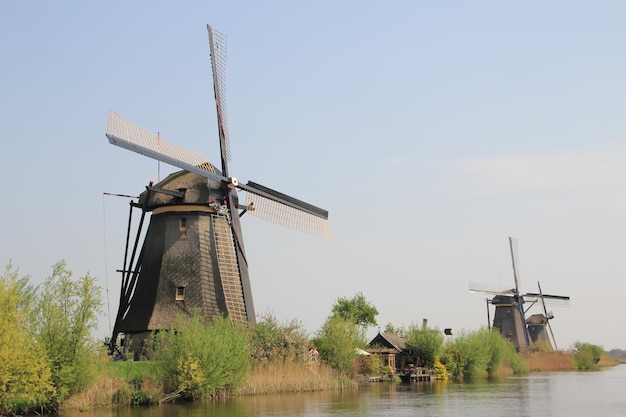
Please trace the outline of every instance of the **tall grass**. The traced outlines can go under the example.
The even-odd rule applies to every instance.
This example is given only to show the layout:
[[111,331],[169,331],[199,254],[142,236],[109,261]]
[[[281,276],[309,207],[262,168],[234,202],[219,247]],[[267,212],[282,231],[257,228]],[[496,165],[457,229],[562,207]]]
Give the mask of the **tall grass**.
[[152,376],[152,363],[148,361],[102,361],[98,369],[98,379],[93,385],[71,396],[61,404],[60,410],[82,410],[123,405],[129,406],[136,405],[152,404],[160,402],[163,397],[163,388],[155,382]]
[[547,352],[543,351],[534,351],[532,352],[524,352],[523,355],[528,367],[529,371],[534,372],[566,371],[576,370],[576,366],[572,356],[569,352],[557,351],[551,351]]
[[286,362],[258,364],[251,369],[247,381],[243,387],[235,391],[234,395],[244,395],[267,394],[290,392],[305,392],[346,388],[346,385],[356,387],[356,383],[344,381],[336,377],[331,367],[320,361],[309,362],[291,361]]
[[71,396],[60,405],[60,410],[84,410],[94,408],[111,407],[117,405],[116,400],[116,393],[123,388],[126,383],[123,378],[102,377],[91,387]]

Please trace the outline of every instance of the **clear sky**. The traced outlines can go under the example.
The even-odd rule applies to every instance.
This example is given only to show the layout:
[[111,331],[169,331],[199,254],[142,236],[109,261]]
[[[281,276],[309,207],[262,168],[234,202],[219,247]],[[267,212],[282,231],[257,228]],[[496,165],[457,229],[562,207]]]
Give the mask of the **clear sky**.
[[[554,308],[553,330],[560,348],[582,341],[626,350],[624,322],[626,207],[626,3],[619,1],[441,1],[265,1],[2,2],[0,6],[0,99],[2,216],[0,264],[11,262],[38,284],[61,258],[78,277],[89,271],[106,291],[112,316],[116,311],[129,201],[102,195],[106,192],[138,195],[157,174],[157,162],[109,144],[105,137],[108,108],[173,142],[205,154],[216,164],[219,158],[206,23],[228,36],[227,100],[232,156],[231,172],[242,181],[252,180],[329,210],[333,237],[325,239],[299,234],[245,215],[242,219],[257,313],[273,313],[281,322],[298,318],[312,335],[322,325],[336,299],[361,293],[379,309],[379,325],[407,326],[427,318],[432,327],[473,330],[487,324],[484,296],[467,292],[469,281],[505,288],[514,286],[507,236],[518,237],[522,291],[536,291],[538,280],[546,293],[572,296],[570,308]],[[109,319],[102,316],[99,337],[109,333]],[[161,165],[161,178],[177,169]]]

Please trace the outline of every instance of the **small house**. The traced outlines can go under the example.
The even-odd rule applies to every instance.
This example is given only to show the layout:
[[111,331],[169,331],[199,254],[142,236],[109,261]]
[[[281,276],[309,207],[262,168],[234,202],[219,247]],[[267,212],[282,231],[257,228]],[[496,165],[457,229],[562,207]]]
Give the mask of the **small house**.
[[379,332],[367,345],[367,350],[370,354],[379,356],[382,366],[389,366],[394,373],[403,370],[413,364],[417,366],[421,365],[418,357],[414,356],[407,348],[405,339],[397,333],[383,333]]

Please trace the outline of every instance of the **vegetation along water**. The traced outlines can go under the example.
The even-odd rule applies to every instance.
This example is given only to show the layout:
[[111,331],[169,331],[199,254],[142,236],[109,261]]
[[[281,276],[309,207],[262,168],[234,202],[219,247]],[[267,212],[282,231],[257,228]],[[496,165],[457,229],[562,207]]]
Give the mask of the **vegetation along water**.
[[[159,332],[148,342],[140,360],[130,360],[119,354],[111,356],[102,343],[91,337],[101,306],[101,290],[89,274],[75,279],[63,260],[52,266],[52,274],[39,286],[34,286],[10,264],[0,278],[0,415],[53,412],[65,415],[92,410],[100,415],[132,413],[146,415],[290,415],[323,416],[341,411],[347,415],[415,415],[415,409],[427,410],[426,414],[499,416],[504,406],[511,415],[618,415],[615,410],[625,410],[619,389],[626,381],[625,367],[613,366],[602,372],[575,372],[579,370],[595,370],[618,363],[597,346],[587,343],[577,343],[575,352],[552,351],[540,343],[520,353],[496,331],[483,328],[472,331],[463,331],[444,341],[441,331],[424,324],[395,329],[390,323],[384,331],[400,335],[411,358],[420,358],[421,371],[433,376],[431,383],[401,383],[393,362],[384,363],[378,355],[364,355],[366,326],[376,325],[377,309],[360,294],[337,300],[323,326],[311,338],[297,320],[281,324],[270,314],[260,317],[257,323],[233,325],[228,318],[217,318],[207,322],[198,314],[178,318],[172,329]],[[544,374],[556,370],[573,372]],[[562,409],[569,410],[569,414],[560,414]]]
[[201,417],[205,416],[220,417],[244,416],[249,417],[313,417],[342,416],[368,417],[439,416],[498,417],[502,415],[536,417],[580,417],[597,416],[616,417],[626,415],[626,400],[623,395],[623,388],[626,384],[626,365],[620,365],[598,372],[554,372],[495,378],[480,378],[462,382],[440,381],[433,383],[372,383],[361,386],[358,390],[331,391],[235,397],[225,402],[208,401],[202,402],[166,404],[140,409],[132,408],[91,410],[84,412],[73,410],[64,411],[59,417],[164,417]]

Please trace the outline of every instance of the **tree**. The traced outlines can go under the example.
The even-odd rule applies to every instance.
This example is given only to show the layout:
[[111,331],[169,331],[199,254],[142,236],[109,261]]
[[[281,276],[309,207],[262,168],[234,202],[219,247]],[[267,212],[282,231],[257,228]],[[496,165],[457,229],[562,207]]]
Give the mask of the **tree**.
[[373,326],[377,325],[376,317],[378,314],[377,308],[366,300],[362,293],[357,293],[352,299],[344,298],[339,298],[333,306],[332,311],[334,315],[338,315],[343,318],[351,321],[363,327]]
[[29,406],[44,404],[54,392],[54,388],[51,382],[51,372],[46,360],[45,350],[33,340],[30,320],[24,319],[29,316],[28,307],[34,293],[33,287],[28,284],[28,277],[18,278],[18,272],[9,263],[0,279],[0,416],[16,412],[14,404],[16,399]]
[[334,368],[342,372],[347,373],[352,371],[357,357],[356,348],[365,347],[364,331],[351,319],[347,319],[339,315],[331,315],[326,321],[315,337],[314,342],[320,354],[321,359],[325,360]]
[[443,346],[444,337],[442,333],[439,329],[432,329],[425,326],[419,327],[411,324],[405,337],[407,346],[413,353],[421,359],[423,366],[430,368],[434,367],[436,359],[441,353]]
[[260,320],[249,328],[250,339],[249,342],[251,356],[258,361],[265,361],[272,362],[293,359],[307,351],[308,339],[306,333],[303,329],[301,323],[295,320],[283,325],[279,324],[275,316],[271,314],[266,314],[261,316]]
[[91,337],[91,331],[97,327],[97,315],[102,309],[101,290],[96,284],[96,279],[88,274],[76,280],[72,280],[72,273],[67,267],[65,261],[61,260],[52,266],[52,273],[38,289],[33,317],[37,342],[46,352],[48,364],[52,373],[52,379],[56,394],[50,405],[57,405],[70,395],[88,386],[93,379],[98,361],[96,341]]
[[404,332],[403,328],[397,328],[391,323],[387,323],[384,329],[384,333],[395,333],[401,335],[401,336],[404,335],[405,331]]

